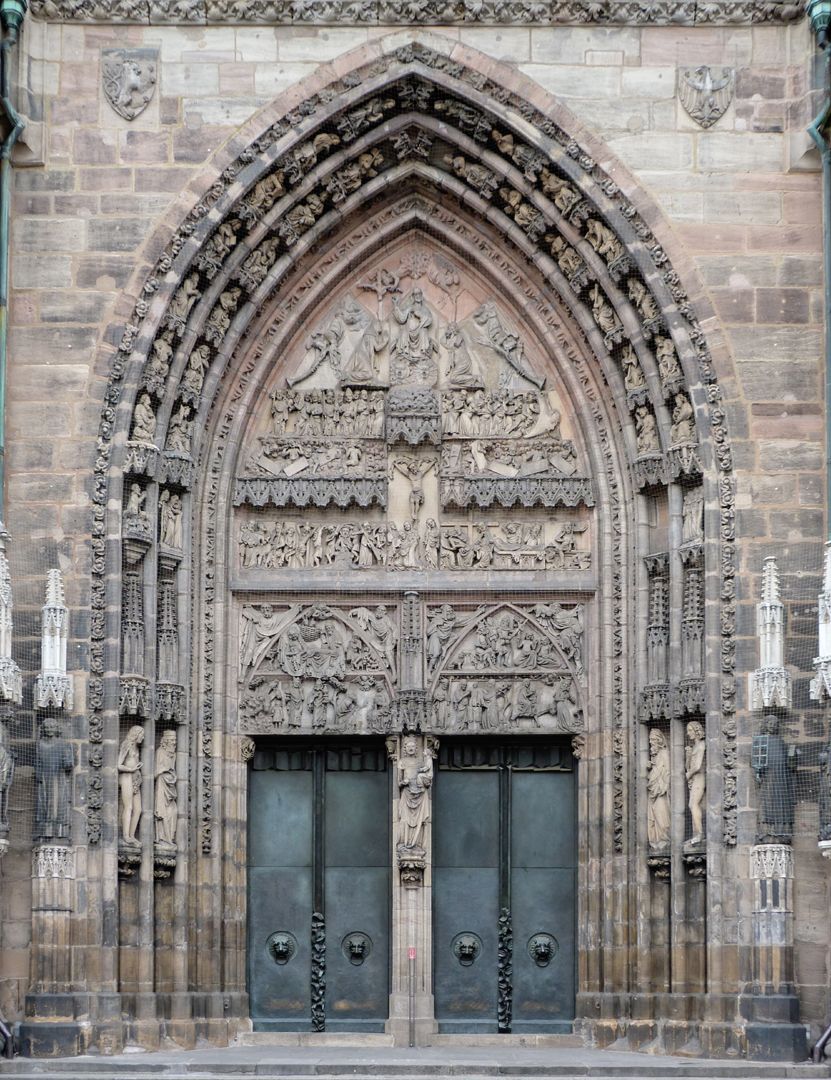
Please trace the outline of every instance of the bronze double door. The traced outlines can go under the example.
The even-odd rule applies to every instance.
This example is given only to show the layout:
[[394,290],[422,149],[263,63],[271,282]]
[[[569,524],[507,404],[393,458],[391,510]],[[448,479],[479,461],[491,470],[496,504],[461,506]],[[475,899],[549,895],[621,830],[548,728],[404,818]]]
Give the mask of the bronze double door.
[[[391,924],[393,873],[391,829],[392,772],[383,739],[268,742],[258,746],[250,768],[248,814],[248,966],[251,1015],[256,1030],[383,1032],[389,1009],[391,949],[408,945]],[[548,738],[504,741],[481,739],[442,739],[433,782],[433,989],[440,1032],[568,1032],[574,1015],[574,919],[575,871],[573,762],[567,742]]]

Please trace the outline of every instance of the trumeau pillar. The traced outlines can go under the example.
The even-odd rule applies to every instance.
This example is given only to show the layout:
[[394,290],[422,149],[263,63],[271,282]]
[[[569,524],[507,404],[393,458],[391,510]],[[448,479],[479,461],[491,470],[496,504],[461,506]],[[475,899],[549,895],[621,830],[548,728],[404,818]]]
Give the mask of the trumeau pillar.
[[387,1028],[399,1045],[406,1045],[412,1031],[416,1045],[424,1044],[437,1029],[432,991],[432,849],[431,824],[433,768],[439,740],[431,736],[404,734],[390,737],[386,743],[394,769],[393,825],[392,950],[390,1011]]

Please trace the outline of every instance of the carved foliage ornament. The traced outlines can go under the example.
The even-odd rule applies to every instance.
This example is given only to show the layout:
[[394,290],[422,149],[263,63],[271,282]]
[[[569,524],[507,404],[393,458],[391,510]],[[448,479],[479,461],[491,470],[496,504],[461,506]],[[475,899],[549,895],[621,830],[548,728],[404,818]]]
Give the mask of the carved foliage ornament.
[[706,129],[714,125],[726,112],[733,98],[735,87],[735,68],[713,68],[703,65],[693,69],[680,69],[678,75],[678,94],[683,107],[692,120],[701,127]]
[[158,49],[141,49],[125,50],[119,49],[102,51],[102,82],[105,96],[115,111],[127,120],[133,120],[145,110],[153,96],[156,84]]
[[802,4],[788,0],[697,0],[523,0],[500,0],[496,2],[473,2],[461,0],[266,0],[180,0],[172,4],[164,0],[116,0],[105,6],[94,0],[33,0],[31,10],[34,17],[60,21],[168,24],[213,24],[226,22],[348,24],[536,24],[627,24],[718,25],[789,22],[798,19],[802,13]]

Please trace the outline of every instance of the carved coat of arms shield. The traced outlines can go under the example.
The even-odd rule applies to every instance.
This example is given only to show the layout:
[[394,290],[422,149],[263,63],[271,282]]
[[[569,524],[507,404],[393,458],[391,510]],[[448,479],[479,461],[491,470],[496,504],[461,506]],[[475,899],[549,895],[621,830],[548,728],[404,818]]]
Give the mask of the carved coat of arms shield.
[[133,120],[142,113],[152,99],[156,84],[158,49],[141,49],[127,50],[119,49],[102,51],[102,77],[105,96],[117,113],[128,120]]
[[693,69],[680,69],[678,79],[678,93],[682,105],[691,119],[705,129],[713,125],[724,115],[732,100],[735,88],[735,70],[731,68],[713,68],[703,65]]

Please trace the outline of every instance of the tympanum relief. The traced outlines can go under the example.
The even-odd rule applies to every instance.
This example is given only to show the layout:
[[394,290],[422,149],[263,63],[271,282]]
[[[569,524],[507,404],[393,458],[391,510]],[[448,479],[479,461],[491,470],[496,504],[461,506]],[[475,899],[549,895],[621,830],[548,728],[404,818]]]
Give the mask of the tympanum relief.
[[[584,727],[581,697],[583,681],[583,606],[553,602],[524,605],[425,605],[420,641],[406,638],[406,648],[422,656],[428,710],[420,725],[436,732],[540,732],[578,734]],[[286,734],[385,733],[396,730],[394,705],[400,684],[401,614],[398,603],[353,607],[343,604],[249,604],[242,607],[239,626],[240,730],[252,734],[278,732]]]
[[399,629],[397,609],[380,604],[370,608],[317,604],[263,605],[244,606],[240,616],[240,729],[253,733],[282,731],[288,734],[350,732],[363,734],[388,731],[390,703],[397,678]]
[[[240,455],[235,494],[236,533],[242,585],[260,593],[273,582],[284,590],[294,572],[306,571],[304,587],[314,591],[317,572],[325,600],[242,602],[239,608],[239,726],[245,733],[321,734],[417,731],[578,733],[582,730],[583,604],[536,595],[538,603],[434,603],[415,593],[372,593],[372,583],[414,573],[440,576],[540,572],[570,574],[591,570],[593,483],[562,392],[538,373],[552,370],[551,359],[496,301],[440,250],[403,244],[360,273],[282,359],[283,380],[265,394]],[[350,602],[331,592],[331,582],[344,572],[355,572],[356,597]],[[418,610],[417,629],[407,629],[406,604]]]
[[284,363],[289,375],[271,391],[241,456],[235,492],[239,565],[243,571],[308,569],[401,570],[586,570],[591,564],[590,508],[594,505],[593,485],[558,391],[537,373],[551,364],[491,298],[440,252],[406,248],[368,269],[298,341]]

